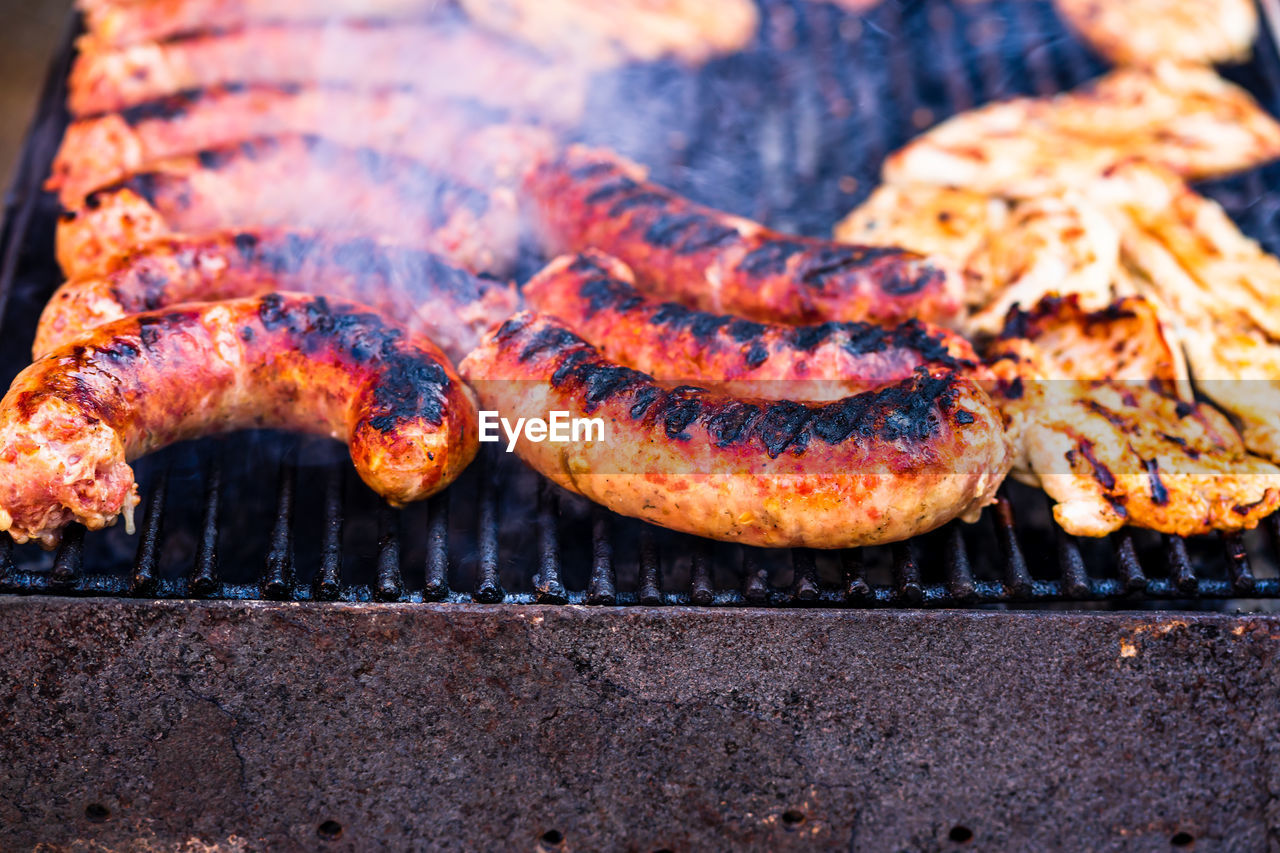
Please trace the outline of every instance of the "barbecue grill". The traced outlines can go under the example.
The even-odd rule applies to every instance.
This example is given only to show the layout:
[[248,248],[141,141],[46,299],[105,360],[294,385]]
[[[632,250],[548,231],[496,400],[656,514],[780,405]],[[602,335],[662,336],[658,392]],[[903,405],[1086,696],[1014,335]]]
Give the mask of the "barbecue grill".
[[[908,543],[836,553],[745,549],[672,533],[619,517],[548,485],[492,444],[455,486],[425,504],[394,512],[363,487],[333,443],[272,433],[248,433],[176,446],[139,462],[138,536],[73,528],[54,554],[0,540],[0,621],[8,638],[0,744],[10,773],[0,783],[0,834],[5,847],[82,841],[290,848],[417,847],[676,850],[712,847],[898,849],[1001,847],[1261,849],[1279,844],[1280,622],[1267,613],[1279,595],[1280,517],[1249,534],[1187,539],[1129,530],[1094,542],[1055,529],[1043,494],[1011,483],[977,525],[954,524]],[[1063,91],[1104,70],[1042,0],[886,2],[860,17],[827,5],[769,0],[755,47],[693,71],[657,62],[598,77],[580,135],[648,164],[656,179],[705,202],[802,233],[821,234],[872,190],[883,156],[940,118],[997,97]],[[57,202],[39,189],[61,136],[75,21],[53,66],[8,199],[0,249],[0,378],[6,385],[27,362],[37,315],[60,278],[52,250]],[[1280,171],[1268,168],[1202,186],[1255,238],[1280,251]],[[1280,53],[1265,36],[1250,64],[1223,71],[1280,112]]]

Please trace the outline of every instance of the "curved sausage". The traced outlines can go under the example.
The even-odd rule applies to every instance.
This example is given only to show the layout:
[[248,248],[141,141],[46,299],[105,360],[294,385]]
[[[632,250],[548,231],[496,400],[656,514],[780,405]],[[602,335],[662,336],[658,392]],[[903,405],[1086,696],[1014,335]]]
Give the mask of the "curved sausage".
[[102,326],[39,360],[19,374],[0,406],[0,527],[22,543],[32,538],[52,547],[64,525],[76,520],[93,530],[105,526],[123,512],[128,522],[138,499],[129,460],[183,439],[246,428],[271,427],[332,436],[346,442],[358,473],[371,488],[395,505],[426,498],[447,486],[469,463],[477,451],[475,402],[442,353],[426,338],[406,334],[359,306],[301,294],[273,294],[264,297],[188,305],[134,315]]
[[520,228],[511,193],[487,193],[435,172],[411,159],[336,145],[316,137],[287,135],[259,138],[161,162],[86,197],[83,207],[63,215],[57,231],[57,258],[68,278],[87,273],[118,252],[156,237],[250,227],[315,228],[338,234],[373,237],[438,252],[461,266],[481,271],[501,269],[514,257]]
[[597,248],[616,257],[632,268],[642,289],[658,297],[677,301],[699,309],[733,314],[760,321],[798,324],[831,321],[862,321],[892,325],[912,318],[941,323],[955,316],[961,307],[962,282],[958,273],[925,256],[899,248],[857,246],[779,234],[749,220],[698,205],[669,190],[646,181],[643,168],[605,150],[573,146],[558,157],[532,167],[526,176],[523,189],[542,242],[551,254]]
[[485,405],[515,423],[517,418],[551,419],[554,411],[572,418],[601,418],[604,438],[565,442],[518,440],[515,447],[522,459],[548,478],[617,512],[688,533],[755,546],[837,548],[896,541],[931,530],[956,517],[972,518],[990,501],[1012,462],[1013,450],[988,396],[977,384],[950,371],[921,371],[900,383],[821,405],[737,398],[692,387],[665,389],[647,375],[611,362],[554,318],[524,311],[497,328],[459,367]]
[[726,393],[775,399],[834,400],[908,378],[920,367],[978,371],[978,360],[969,343],[959,336],[914,320],[889,328],[863,323],[828,323],[806,327],[759,323],[651,300],[636,290],[631,270],[619,260],[594,250],[555,259],[525,285],[522,293],[531,307],[563,321],[576,333],[599,348],[605,357],[649,374],[664,383],[706,383]]
[[512,285],[452,267],[437,255],[362,238],[333,240],[317,232],[260,229],[218,232],[196,237],[167,237],[145,243],[111,259],[98,273],[69,281],[55,292],[42,313],[32,352],[37,358],[93,327],[136,313],[181,303],[253,296],[284,290],[337,297],[373,307],[385,316],[401,318],[410,331],[424,334],[456,361],[477,345],[483,333],[516,311],[519,298]]

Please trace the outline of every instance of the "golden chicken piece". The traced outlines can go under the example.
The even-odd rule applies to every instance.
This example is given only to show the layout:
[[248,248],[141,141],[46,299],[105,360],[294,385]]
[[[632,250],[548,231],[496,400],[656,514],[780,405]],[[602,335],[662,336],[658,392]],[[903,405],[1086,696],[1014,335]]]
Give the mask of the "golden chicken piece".
[[1280,156],[1280,125],[1244,90],[1220,77],[1212,69],[1161,62],[1150,68],[1125,68],[1114,71],[1076,90],[1050,98],[1020,98],[992,104],[954,116],[908,144],[885,160],[884,181],[901,185],[922,183],[958,187],[1005,197],[1032,197],[1082,185],[1124,159],[1143,159],[1165,165],[1186,178],[1205,178],[1247,168]]
[[992,354],[992,368],[998,378],[995,399],[1002,405],[1021,446],[1014,470],[1016,478],[1042,487],[1055,501],[1054,518],[1069,534],[1101,537],[1127,524],[1181,536],[1251,528],[1280,505],[1280,468],[1249,454],[1227,418],[1210,407],[1180,399],[1173,393],[1178,384],[1175,350],[1164,337],[1154,309],[1141,298],[1122,299],[1101,312],[1084,312],[1075,298],[1046,299],[1029,312],[1014,311]]
[[1166,304],[1165,321],[1184,347],[1199,390],[1240,421],[1248,448],[1280,462],[1280,344],[1280,261],[1239,231],[1219,205],[1188,188],[1175,174],[1136,162],[1114,170],[1094,188],[1094,195],[1113,207],[1121,221],[1123,250],[1139,290]]
[[1016,305],[1033,306],[1048,294],[1076,294],[1084,310],[1101,310],[1118,296],[1131,295],[1117,277],[1119,236],[1106,214],[1077,193],[1068,192],[1025,200],[1009,200],[967,190],[927,185],[884,185],[834,228],[837,240],[872,245],[900,245],[951,260],[963,270],[969,314],[959,325],[965,333],[976,336],[998,334],[1008,311]]
[[996,286],[992,272],[985,263],[987,256],[984,251],[993,234],[1006,228],[1010,215],[1010,204],[1002,199],[971,191],[931,185],[881,185],[861,204],[834,226],[833,239],[850,244],[878,246],[908,246],[922,254],[950,259],[964,273],[966,306],[978,308],[990,302]]
[[700,64],[715,56],[733,53],[745,48],[754,37],[760,20],[753,0],[565,0],[460,0],[462,8],[480,25],[502,35],[517,38],[550,55],[574,57],[590,66],[609,66],[630,60],[649,61],[672,57],[691,64]]
[[1252,0],[1054,0],[1060,15],[1098,52],[1115,63],[1123,65],[1149,65],[1166,59],[1189,63],[1241,62],[1248,59],[1258,32],[1258,17]]

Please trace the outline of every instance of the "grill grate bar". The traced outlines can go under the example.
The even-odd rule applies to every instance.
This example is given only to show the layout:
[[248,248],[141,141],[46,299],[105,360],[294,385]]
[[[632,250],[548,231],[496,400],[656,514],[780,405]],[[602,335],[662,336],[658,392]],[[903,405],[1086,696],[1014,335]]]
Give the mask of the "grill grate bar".
[[[1154,600],[1178,602],[1248,598],[1262,599],[1280,597],[1280,578],[1254,578],[1252,588],[1244,594],[1231,579],[1200,579],[1191,590],[1179,588],[1171,579],[1150,578],[1141,596]],[[70,585],[54,585],[48,571],[22,571],[13,569],[0,592],[27,594],[90,594],[122,596],[130,595],[130,578],[105,575],[83,576]],[[741,592],[730,590],[715,591],[706,586],[696,602],[690,594],[661,592],[658,601],[651,597],[642,601],[637,593],[618,591],[615,604],[627,606],[639,604],[741,606],[752,604]],[[867,596],[856,603],[847,599],[846,590],[821,589],[812,603],[827,606],[862,604],[886,606],[900,604],[900,592],[890,587],[869,586]],[[1035,580],[1023,600],[1027,603],[1044,604],[1073,600],[1059,580]],[[221,582],[201,597],[216,600],[259,600],[260,585]],[[1088,592],[1078,600],[1115,600],[1128,594],[1120,579],[1096,578],[1089,580]],[[975,596],[979,604],[998,604],[1011,600],[1003,582],[975,580]],[[950,606],[956,603],[946,583],[925,583],[920,585],[922,606]],[[186,599],[191,595],[189,582],[183,579],[159,579],[153,596],[159,599]],[[369,585],[344,585],[334,601],[361,603],[379,600]],[[509,592],[502,601],[506,604],[537,604],[537,593]],[[432,602],[418,590],[405,590],[395,601],[403,603],[425,603]],[[787,591],[773,589],[766,602],[770,605],[795,603]],[[452,590],[441,602],[455,604],[473,602],[473,596]],[[567,604],[587,604],[585,591],[566,592]],[[295,590],[295,601],[317,600],[306,587]],[[700,558],[706,573],[706,558],[694,556],[695,567]]]
[[1194,592],[1197,588],[1197,579],[1193,568],[1190,562],[1185,540],[1179,536],[1163,535],[1162,539],[1168,572],[1170,580],[1174,587],[1183,592]]
[[71,524],[65,530],[50,573],[51,580],[55,586],[63,586],[71,584],[81,577],[83,569],[83,552],[85,529],[81,524]]
[[975,586],[966,543],[960,525],[952,522],[946,529],[945,557],[947,580],[947,587],[952,597],[958,602],[969,602],[975,597]]
[[438,494],[428,501],[428,525],[427,560],[425,571],[423,595],[426,600],[441,600],[449,595],[448,571],[449,567],[448,534],[449,518],[449,498],[447,494]]
[[588,604],[599,605],[613,605],[616,601],[616,581],[613,560],[612,529],[611,515],[606,509],[592,505],[592,563],[586,599]]
[[[315,599],[323,600],[335,600],[341,593],[342,541],[344,522],[342,508],[342,489],[345,471],[345,467],[334,467],[329,469],[325,478],[323,498],[321,544],[319,568],[313,582]],[[299,593],[295,588],[295,596]]]
[[792,561],[794,577],[792,593],[793,600],[804,602],[812,602],[817,600],[821,593],[818,578],[815,551],[805,548],[797,548],[792,550]]
[[1253,574],[1243,538],[1237,533],[1222,534],[1222,542],[1227,562],[1227,566],[1232,588],[1235,592],[1243,596],[1251,595],[1255,590],[1257,582]]
[[662,604],[660,556],[656,539],[651,528],[646,527],[641,531],[639,539],[639,590],[637,596],[638,603],[648,605]]
[[708,543],[702,540],[690,539],[691,549],[691,590],[689,598],[693,604],[703,606],[715,603],[716,594],[712,584],[710,561],[710,548]]
[[560,604],[567,602],[566,591],[559,572],[561,564],[557,520],[559,505],[558,492],[549,481],[543,480],[539,482],[538,495],[539,568],[534,583],[538,602]]
[[222,477],[221,450],[220,445],[212,455],[208,469],[203,515],[200,528],[200,535],[196,558],[190,577],[189,588],[192,595],[202,597],[211,596],[219,587],[217,564],[217,556],[219,513]]
[[401,571],[401,561],[399,527],[400,515],[385,503],[380,503],[377,511],[379,532],[378,536],[377,575],[374,597],[381,601],[397,601],[403,597],[404,587]]
[[870,601],[874,596],[873,589],[866,580],[865,567],[861,549],[851,549],[841,553],[841,567],[844,580],[844,597],[851,602],[861,602]]
[[895,581],[897,599],[911,605],[919,604],[923,598],[923,589],[919,567],[909,542],[899,542],[892,545],[893,565],[893,573]]
[[1057,535],[1058,560],[1062,577],[1062,591],[1068,598],[1085,598],[1089,593],[1089,580],[1077,538],[1058,528]]
[[1007,595],[1020,598],[1030,596],[1033,591],[1033,585],[1016,532],[1011,502],[1003,491],[998,497],[993,513],[998,541],[1005,558],[1004,572]]
[[488,454],[482,454],[477,461],[481,467],[478,514],[479,562],[477,584],[472,596],[473,601],[484,603],[495,603],[504,600],[504,591],[499,580],[499,544],[497,506],[497,485],[495,479],[495,465]]
[[767,568],[762,565],[759,559],[759,554],[754,548],[744,548],[742,554],[742,574],[744,578],[743,596],[747,601],[759,604],[767,601],[770,593]]
[[1136,593],[1145,588],[1147,580],[1137,555],[1132,533],[1126,529],[1114,533],[1112,539],[1122,586],[1129,593]]
[[156,574],[162,540],[165,501],[168,489],[169,471],[167,467],[161,471],[149,492],[143,515],[143,523],[135,562],[129,585],[129,594],[136,597],[149,597],[153,595],[156,587]]
[[294,556],[292,534],[292,526],[294,510],[294,495],[297,479],[297,469],[292,460],[286,460],[281,467],[276,515],[276,519],[269,538],[269,549],[262,581],[262,592],[265,597],[279,600],[290,598],[294,568]]

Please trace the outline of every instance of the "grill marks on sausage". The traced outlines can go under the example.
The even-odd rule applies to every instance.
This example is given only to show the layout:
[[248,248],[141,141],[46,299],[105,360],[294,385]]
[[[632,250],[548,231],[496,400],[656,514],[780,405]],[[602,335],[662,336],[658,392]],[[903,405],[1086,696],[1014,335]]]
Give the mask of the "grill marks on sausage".
[[380,431],[387,432],[404,420],[421,418],[434,425],[443,423],[445,403],[451,380],[442,364],[406,341],[402,330],[389,326],[375,314],[335,308],[323,297],[293,300],[272,293],[260,299],[259,318],[266,330],[272,332],[287,331],[288,343],[304,353],[321,355],[332,353],[355,365],[380,367],[380,380],[373,389],[373,409],[376,413],[369,423]]
[[[671,302],[654,305],[630,283],[613,277],[587,254],[579,254],[565,269],[583,276],[576,293],[588,307],[588,319],[603,310],[625,313],[640,310],[648,312],[647,323],[671,333],[687,333],[707,347],[739,345],[744,363],[753,370],[764,364],[771,354],[766,342],[769,326],[728,315],[720,315],[688,308]],[[829,322],[815,325],[787,327],[779,341],[780,346],[808,353],[833,339],[852,356],[866,356],[893,350],[913,350],[923,361],[954,369],[970,367],[973,363],[953,356],[941,336],[932,333],[918,320],[910,320],[897,326],[887,328],[873,324]]]
[[[260,298],[256,314],[260,330],[273,338],[265,342],[251,324],[239,326],[236,336],[248,346],[276,346],[283,352],[297,351],[322,360],[333,359],[377,373],[378,380],[371,390],[374,428],[387,432],[406,419],[422,418],[434,425],[442,424],[451,381],[444,367],[433,357],[404,340],[402,331],[392,328],[374,314],[336,307],[322,297],[290,297],[274,294]],[[39,395],[65,397],[104,422],[121,424],[131,408],[125,391],[130,368],[146,358],[180,359],[182,350],[171,345],[187,335],[202,335],[201,312],[192,308],[136,318],[133,333],[118,333],[103,346],[74,347]],[[29,417],[34,398],[20,403]],[[180,369],[180,365],[170,363],[166,369]]]
[[593,348],[563,327],[518,317],[508,321],[497,331],[497,340],[517,349],[517,359],[523,363],[538,362],[551,368],[551,386],[557,389],[581,394],[588,414],[612,399],[621,401],[634,421],[644,421],[674,440],[690,441],[693,429],[701,429],[720,447],[758,442],[773,459],[786,452],[802,455],[815,439],[831,446],[850,440],[897,442],[920,447],[939,434],[945,422],[960,424],[956,402],[958,377],[946,371],[936,376],[922,369],[908,379],[886,387],[823,404],[807,404],[789,401],[742,401],[688,385],[669,390],[661,388],[646,374],[608,362]]

